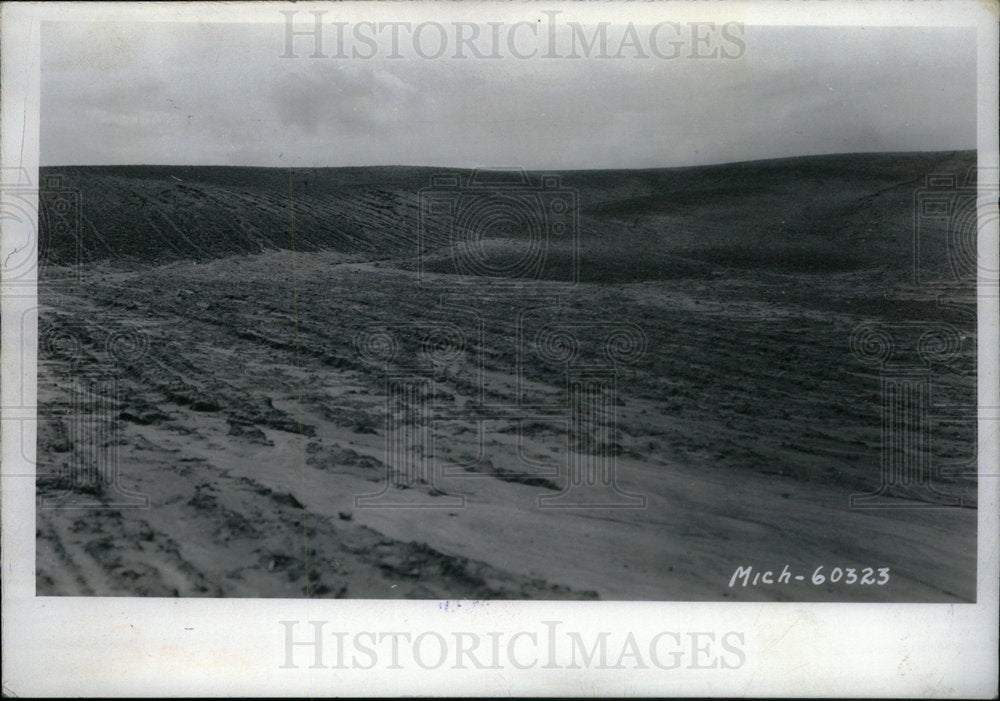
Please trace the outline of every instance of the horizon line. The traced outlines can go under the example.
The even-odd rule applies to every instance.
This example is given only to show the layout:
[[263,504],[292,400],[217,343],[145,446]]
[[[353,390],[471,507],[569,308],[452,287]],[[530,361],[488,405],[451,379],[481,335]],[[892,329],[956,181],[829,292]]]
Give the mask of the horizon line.
[[520,170],[526,172],[552,172],[643,171],[687,169],[770,162],[812,158],[883,155],[931,155],[967,153],[978,153],[978,147],[968,148],[900,151],[896,150],[831,152],[756,159],[664,166],[571,167],[567,168],[553,167],[489,166],[396,164],[332,165],[266,165],[139,163],[119,163],[57,164],[45,165],[39,164],[38,168],[90,168],[123,167],[176,168],[240,168],[262,170],[338,170],[388,168],[395,169],[443,169],[467,171],[481,170],[490,171]]

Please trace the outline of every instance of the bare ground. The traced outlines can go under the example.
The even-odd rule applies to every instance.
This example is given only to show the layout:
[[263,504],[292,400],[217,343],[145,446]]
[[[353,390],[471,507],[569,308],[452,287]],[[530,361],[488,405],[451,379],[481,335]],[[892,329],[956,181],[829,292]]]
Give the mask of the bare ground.
[[[149,508],[38,509],[38,586],[40,594],[493,598],[970,600],[975,587],[975,508],[942,508],[898,494],[912,509],[851,509],[849,495],[873,491],[880,479],[879,375],[850,355],[851,330],[868,317],[849,311],[851,297],[878,297],[882,281],[856,273],[819,277],[754,275],[608,286],[536,282],[499,293],[515,309],[527,308],[524,299],[563,299],[524,324],[599,318],[609,308],[643,328],[647,345],[643,358],[618,372],[614,452],[620,489],[648,498],[642,509],[539,509],[538,496],[556,494],[566,482],[565,453],[589,451],[560,419],[566,412],[527,421],[511,408],[517,387],[558,404],[565,398],[565,371],[536,362],[517,372],[509,310],[494,296],[482,304],[469,286],[442,275],[418,284],[414,272],[344,260],[336,254],[284,252],[162,267],[144,272],[94,271],[84,283],[47,288],[40,365],[40,496],[65,506],[67,458],[92,436],[74,427],[67,398],[82,376],[118,382],[118,401],[104,419],[118,428],[103,435],[120,450],[120,480],[127,490],[150,496]],[[465,299],[468,339],[478,318],[486,329],[484,346],[470,345],[432,373],[436,407],[452,418],[434,425],[436,464],[458,466],[430,482],[391,487],[423,504],[441,500],[443,508],[356,508],[355,496],[376,493],[387,483],[385,368],[359,354],[355,337],[374,323],[464,324],[462,313],[439,302],[457,292]],[[810,586],[734,589],[727,586],[736,566],[780,569],[785,563],[809,575],[815,567],[891,567],[892,583],[882,587]],[[933,426],[937,458],[968,459],[971,422],[948,415]],[[974,384],[973,342],[937,378],[939,396],[961,402]],[[404,339],[391,369],[411,371],[422,363],[418,338]],[[975,480],[958,474],[939,487],[975,506]],[[104,484],[83,501],[114,502],[116,489]],[[127,351],[114,356],[107,341],[115,334]],[[480,376],[488,389],[485,403],[475,389]]]

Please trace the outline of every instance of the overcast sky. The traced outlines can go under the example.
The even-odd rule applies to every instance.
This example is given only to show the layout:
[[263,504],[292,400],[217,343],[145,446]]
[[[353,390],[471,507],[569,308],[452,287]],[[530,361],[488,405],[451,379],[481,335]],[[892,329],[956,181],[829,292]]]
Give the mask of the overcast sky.
[[976,142],[975,34],[961,29],[746,27],[742,36],[746,51],[737,59],[564,59],[390,59],[383,50],[373,59],[309,59],[310,41],[298,39],[300,58],[284,58],[284,25],[191,24],[57,24],[42,26],[41,165],[124,164],[196,164],[278,166],[344,166],[353,165],[520,166],[532,169],[660,167],[842,152],[972,149]]

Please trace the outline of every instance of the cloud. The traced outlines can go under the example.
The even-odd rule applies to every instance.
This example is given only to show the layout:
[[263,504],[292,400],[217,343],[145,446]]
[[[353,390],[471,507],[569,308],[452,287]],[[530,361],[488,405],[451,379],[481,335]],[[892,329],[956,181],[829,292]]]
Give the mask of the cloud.
[[277,114],[289,127],[297,127],[307,134],[319,135],[346,131],[360,133],[388,126],[402,118],[398,115],[411,113],[418,107],[413,103],[421,101],[419,90],[389,72],[366,64],[338,66],[327,64],[314,70],[287,76],[272,85],[270,98]]

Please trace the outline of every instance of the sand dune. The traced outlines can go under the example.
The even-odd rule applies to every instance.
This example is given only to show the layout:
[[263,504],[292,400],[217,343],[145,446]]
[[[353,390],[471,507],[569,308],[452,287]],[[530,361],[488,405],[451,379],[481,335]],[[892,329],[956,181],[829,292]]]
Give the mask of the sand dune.
[[[844,155],[672,170],[564,173],[559,185],[580,205],[576,240],[546,240],[540,264],[515,282],[456,272],[446,229],[421,223],[421,193],[433,171],[413,168],[294,170],[231,168],[104,167],[46,169],[82,197],[82,245],[43,228],[39,337],[38,593],[56,595],[964,601],[975,599],[976,491],[975,469],[976,333],[972,276],[950,264],[948,232],[927,229],[922,251],[942,285],[912,285],[914,197],[929,172],[967,172],[974,153]],[[931,383],[934,398],[925,415],[894,424],[892,441],[882,431],[885,367],[862,363],[851,344],[866,323],[895,330],[899,365]],[[730,587],[738,567],[781,570],[784,565],[809,577],[817,568],[891,568],[890,583]],[[921,450],[934,484],[893,482],[882,508],[851,508],[850,498],[879,488],[885,450]],[[608,470],[613,462],[619,508],[558,504],[578,465]],[[476,249],[486,269],[508,269],[532,242],[510,225]],[[923,365],[906,345],[931,328],[956,332],[956,348]],[[575,391],[574,378],[599,388]]]

